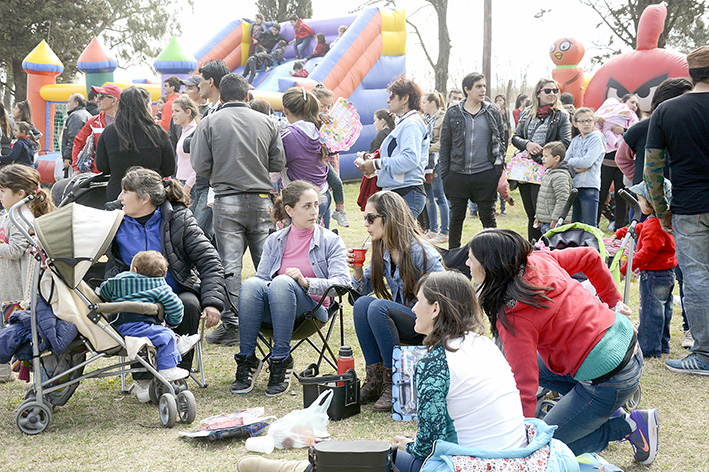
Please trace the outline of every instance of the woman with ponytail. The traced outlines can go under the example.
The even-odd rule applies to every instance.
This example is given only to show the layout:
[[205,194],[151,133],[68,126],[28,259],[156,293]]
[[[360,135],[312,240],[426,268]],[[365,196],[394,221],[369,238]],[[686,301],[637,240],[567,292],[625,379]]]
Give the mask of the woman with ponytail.
[[[136,253],[149,250],[161,252],[168,262],[167,282],[184,303],[184,316],[182,322],[174,331],[179,335],[197,333],[200,317],[207,317],[207,328],[217,325],[225,303],[224,272],[217,252],[197,224],[188,208],[189,198],[178,180],[164,180],[156,171],[139,167],[130,167],[121,181],[121,192],[118,198],[125,215],[107,255],[114,266],[107,274],[107,278],[128,270]],[[193,356],[189,353],[182,357],[179,367],[190,370]]]
[[325,145],[320,142],[319,130],[322,124],[320,117],[320,102],[313,94],[300,87],[292,87],[283,94],[283,111],[290,124],[281,133],[286,159],[286,166],[282,174],[284,186],[289,182],[299,180],[311,183],[318,188],[321,199],[319,210],[319,218],[329,211],[331,197],[328,191],[327,174],[328,176],[327,151]]
[[[20,210],[24,212],[30,212],[32,217],[38,217],[50,212],[55,208],[48,193],[40,185],[40,175],[34,168],[20,164],[11,164],[0,169],[0,201],[7,212],[0,217],[0,302],[16,302],[28,299],[30,294],[26,293],[28,270],[31,256],[27,251],[29,243],[23,235],[18,227],[11,223],[8,213],[11,207],[25,198],[29,195],[34,195],[33,199]],[[0,382],[14,380],[8,364],[0,365]]]
[[[320,189],[308,182],[297,180],[287,185],[274,203],[273,218],[275,222],[287,218],[292,222],[288,227],[270,235],[266,241],[256,275],[243,282],[239,295],[240,351],[235,357],[237,368],[234,382],[231,387],[231,394],[245,394],[252,391],[257,377],[264,363],[255,353],[259,330],[264,323],[273,327],[273,347],[269,360],[271,370],[265,396],[271,397],[281,395],[289,390],[294,362],[290,352],[290,343],[295,321],[315,308],[330,286],[335,284],[349,286],[349,280],[344,243],[338,235],[319,225],[318,209],[320,198]],[[315,314],[320,321],[327,321],[327,299]]]
[[0,156],[0,165],[12,164],[16,163],[28,166],[32,166],[34,159],[34,150],[39,146],[39,142],[32,134],[30,124],[23,121],[18,121],[14,126],[13,131],[13,135],[16,141],[8,154]]

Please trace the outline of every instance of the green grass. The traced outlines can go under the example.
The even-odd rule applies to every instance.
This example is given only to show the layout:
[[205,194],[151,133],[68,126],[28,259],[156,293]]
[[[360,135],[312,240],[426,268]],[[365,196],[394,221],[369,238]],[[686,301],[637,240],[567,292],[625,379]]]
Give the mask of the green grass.
[[[205,367],[209,388],[200,389],[191,383],[190,388],[197,398],[198,420],[193,426],[179,425],[172,429],[161,429],[156,406],[139,404],[134,397],[121,395],[119,379],[88,380],[82,383],[68,403],[54,412],[52,423],[43,434],[25,437],[15,426],[15,410],[22,401],[24,381],[0,385],[0,471],[112,471],[118,468],[125,470],[175,470],[188,471],[235,470],[235,462],[246,453],[243,440],[228,440],[212,442],[181,439],[176,432],[195,428],[199,420],[209,416],[253,406],[263,406],[268,414],[281,417],[291,410],[302,407],[302,388],[294,383],[291,394],[276,398],[265,398],[267,373],[263,372],[257,381],[255,391],[246,396],[234,396],[228,392],[235,368],[232,347],[207,346],[205,350]],[[671,373],[663,366],[663,360],[646,360],[642,380],[642,408],[660,408],[660,451],[654,464],[648,467],[635,464],[629,443],[614,443],[602,454],[606,459],[627,471],[655,470],[709,472],[709,450],[706,439],[709,428],[709,378]],[[333,439],[391,439],[395,434],[415,435],[416,427],[412,424],[393,421],[389,415],[372,413],[371,406],[364,406],[360,415],[329,424],[328,429]],[[359,208],[355,205],[359,184],[345,184],[347,211],[352,225],[349,229],[339,228],[347,247],[359,246],[366,237]],[[498,217],[498,226],[526,233],[526,220],[519,196],[515,191],[516,206],[507,208],[509,214]],[[364,362],[356,340],[351,318],[351,307],[347,306],[345,313],[346,342],[354,346],[358,373],[364,377]],[[676,308],[672,325],[671,358],[683,357],[687,352],[681,348],[681,313]],[[315,359],[311,351],[302,348],[296,355],[296,369],[302,369]],[[481,229],[479,219],[467,218],[462,241],[467,240]],[[306,450],[274,451],[273,458],[304,459]],[[637,285],[632,285],[631,304],[636,322],[638,305]],[[245,256],[245,277],[253,274],[250,257]]]

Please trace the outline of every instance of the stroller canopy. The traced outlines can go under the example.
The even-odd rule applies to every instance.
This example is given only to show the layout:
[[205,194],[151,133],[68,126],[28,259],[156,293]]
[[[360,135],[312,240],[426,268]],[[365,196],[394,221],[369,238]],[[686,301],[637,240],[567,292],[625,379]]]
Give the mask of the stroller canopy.
[[35,231],[41,245],[49,259],[49,263],[71,288],[76,288],[90,267],[105,253],[114,237],[122,221],[124,214],[122,210],[106,211],[91,208],[73,203],[35,219]]

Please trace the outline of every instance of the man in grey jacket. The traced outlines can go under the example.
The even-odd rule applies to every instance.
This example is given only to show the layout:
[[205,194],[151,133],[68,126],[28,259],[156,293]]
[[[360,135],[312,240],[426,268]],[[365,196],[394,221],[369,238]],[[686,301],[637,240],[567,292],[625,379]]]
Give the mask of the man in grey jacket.
[[87,101],[80,93],[73,93],[67,102],[67,117],[62,137],[62,158],[64,162],[65,178],[69,176],[72,160],[72,152],[74,139],[78,133],[84,126],[88,120],[92,115],[86,109]]
[[[274,121],[263,114],[251,109],[247,104],[249,84],[241,75],[231,73],[222,77],[219,87],[221,99],[224,103],[218,111],[203,118],[194,132],[191,144],[191,164],[198,175],[209,178],[210,186],[214,189],[215,199],[212,210],[216,243],[226,274],[234,274],[225,279],[230,298],[236,307],[241,283],[242,257],[248,246],[255,268],[259,264],[264,244],[272,228],[270,191],[273,187],[269,176],[269,172],[279,172],[285,167],[285,155],[279,131]],[[222,315],[222,325],[237,322],[232,317]]]

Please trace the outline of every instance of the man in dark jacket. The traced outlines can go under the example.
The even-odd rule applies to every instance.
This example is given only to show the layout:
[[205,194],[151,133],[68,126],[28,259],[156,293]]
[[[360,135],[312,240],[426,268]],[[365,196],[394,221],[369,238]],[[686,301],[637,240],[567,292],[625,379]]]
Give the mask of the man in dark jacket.
[[280,33],[281,28],[279,24],[274,24],[270,30],[266,30],[262,32],[255,38],[254,42],[264,47],[266,51],[270,53],[273,48],[280,40],[284,40]]
[[497,194],[497,185],[503,169],[506,150],[504,144],[504,125],[497,107],[486,101],[486,78],[480,73],[471,73],[463,79],[462,87],[466,98],[447,110],[441,130],[439,162],[445,193],[451,203],[449,249],[459,248],[460,244],[463,222],[465,218],[468,199],[477,204],[479,217],[484,228],[496,228],[494,205]]
[[72,160],[72,154],[74,139],[78,133],[84,126],[88,120],[92,115],[86,109],[87,102],[81,93],[73,93],[67,102],[67,111],[68,115],[66,120],[62,138],[62,157],[64,164],[64,178],[69,177]]

